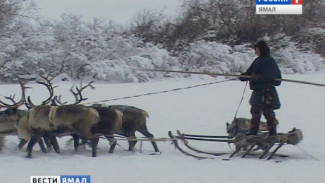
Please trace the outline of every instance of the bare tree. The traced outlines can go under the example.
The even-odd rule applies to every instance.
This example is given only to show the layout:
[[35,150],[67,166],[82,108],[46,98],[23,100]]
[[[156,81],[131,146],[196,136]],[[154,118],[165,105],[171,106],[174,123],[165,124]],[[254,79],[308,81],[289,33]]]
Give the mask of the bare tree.
[[33,18],[34,14],[35,6],[32,2],[26,2],[23,0],[0,0],[0,37],[4,36],[9,32],[5,31],[5,27],[12,23],[15,19],[16,18]]
[[167,17],[160,12],[148,10],[144,10],[140,12],[139,12],[133,20],[134,23],[132,32],[137,36],[144,38],[145,43],[146,42],[150,42],[159,43],[163,38],[163,34],[162,34],[164,27],[167,28],[163,25],[168,21]]

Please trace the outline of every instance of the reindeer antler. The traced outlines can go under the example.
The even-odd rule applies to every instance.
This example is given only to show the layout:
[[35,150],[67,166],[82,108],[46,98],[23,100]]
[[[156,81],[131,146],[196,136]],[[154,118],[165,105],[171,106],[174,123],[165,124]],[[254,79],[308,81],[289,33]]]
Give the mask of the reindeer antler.
[[80,89],[76,86],[75,88],[77,92],[74,92],[73,89],[73,85],[70,90],[70,91],[73,95],[75,98],[75,103],[73,104],[78,104],[82,102],[83,101],[87,100],[89,98],[83,98],[83,97],[81,92],[88,87],[90,87],[92,89],[96,88],[92,85],[94,81],[89,82],[86,86],[82,87],[82,84],[80,84],[80,87],[82,89]]
[[25,90],[29,88],[24,85],[28,82],[23,82],[22,79],[18,78],[19,83],[22,91],[22,95],[20,100],[17,102],[14,100],[15,96],[16,95],[10,95],[9,97],[5,96],[5,98],[13,103],[14,104],[8,104],[4,102],[1,99],[0,102],[0,106],[3,107],[18,107],[24,104],[25,102]]
[[[41,84],[45,86],[48,90],[50,95],[46,100],[42,101],[41,105],[46,105],[50,103],[53,99],[52,99],[54,95],[54,88],[58,87],[56,86],[53,87],[52,79],[53,81],[54,77],[51,77],[50,74],[46,74],[48,75],[46,76],[41,73],[42,74],[39,74],[40,77],[44,80],[45,80],[45,82],[43,81],[37,81],[38,84]],[[26,102],[25,100],[25,104],[27,108],[31,108],[36,106],[31,100],[30,96],[29,95]]]
[[52,104],[50,105],[55,105],[60,104],[61,105],[65,105],[68,103],[66,102],[62,102],[61,99],[61,95],[59,96],[54,96],[53,101],[52,99]]
[[13,104],[16,103],[14,99],[15,98],[15,94],[13,95],[8,96],[10,97],[4,96],[5,100],[6,99],[12,102]]
[[50,79],[50,74],[46,75],[48,76],[43,76],[42,74],[38,75],[47,82],[38,81],[36,82],[45,86],[46,86],[50,94],[50,95],[47,99],[42,102],[42,105],[45,105],[51,102],[52,98],[54,95],[54,88],[58,87],[56,86],[53,87],[52,79],[53,81],[54,77],[52,77]]

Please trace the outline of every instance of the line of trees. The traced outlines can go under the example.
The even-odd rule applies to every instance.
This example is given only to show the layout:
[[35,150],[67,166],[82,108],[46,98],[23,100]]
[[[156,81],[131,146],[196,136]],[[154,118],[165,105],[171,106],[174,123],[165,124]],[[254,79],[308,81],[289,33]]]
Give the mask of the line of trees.
[[[274,54],[282,67],[289,73],[312,71],[323,68],[325,53],[325,23],[321,21],[325,19],[325,1],[304,0],[303,15],[290,16],[278,15],[255,15],[255,2],[251,0],[184,0],[181,13],[176,18],[170,18],[161,12],[146,10],[139,12],[128,29],[101,19],[95,19],[91,22],[84,22],[81,16],[68,14],[63,14],[60,20],[54,21],[46,21],[38,19],[35,12],[36,6],[25,0],[0,0],[0,81],[10,81],[18,75],[29,75],[44,71],[57,75],[64,73],[71,77],[77,79],[84,75],[90,75],[98,79],[108,80],[112,78],[125,81],[145,81],[149,78],[156,78],[161,76],[150,74],[139,73],[131,69],[135,67],[148,68],[167,68],[205,70],[223,72],[241,72],[254,57],[254,53],[249,51],[251,47],[246,43],[251,43],[262,37],[269,37]],[[320,54],[324,58],[308,53],[309,50]],[[295,48],[307,53],[296,53]],[[290,47],[282,52],[276,51]]]
[[[280,33],[290,36],[297,40],[302,44],[306,43],[306,30],[317,27],[324,29],[325,11],[325,4],[324,0],[303,0],[303,15],[256,15],[255,10],[255,2],[251,0],[184,0],[182,7],[184,11],[173,21],[166,21],[166,17],[157,12],[147,12],[138,14],[134,22],[133,31],[137,36],[144,38],[145,41],[163,44],[168,50],[177,52],[181,49],[186,49],[185,46],[197,39],[205,39],[211,41],[216,41],[234,45],[249,42],[253,42],[267,34],[272,35]],[[316,47],[320,47],[325,44],[324,35],[314,35],[318,38],[312,41]],[[315,51],[325,56],[325,50],[324,49]]]

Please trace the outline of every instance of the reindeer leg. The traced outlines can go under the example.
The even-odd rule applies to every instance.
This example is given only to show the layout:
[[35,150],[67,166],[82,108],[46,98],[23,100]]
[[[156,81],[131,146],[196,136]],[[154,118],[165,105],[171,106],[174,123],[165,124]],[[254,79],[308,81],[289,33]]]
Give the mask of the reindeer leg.
[[80,136],[78,135],[72,135],[74,142],[74,147],[75,151],[78,151]]
[[20,142],[18,146],[18,148],[20,151],[23,147],[28,141],[23,139],[20,139]]
[[111,146],[110,147],[109,153],[113,153],[115,148],[117,144],[117,142],[114,138],[112,134],[111,136],[105,136],[108,141],[109,141]]
[[32,156],[32,149],[34,145],[38,142],[41,137],[41,135],[36,135],[38,136],[32,136],[28,144],[27,149],[28,152],[26,157],[29,158],[33,157]]
[[45,143],[47,148],[50,149],[52,148],[52,145],[50,139],[49,140],[48,136],[43,136],[44,143]]
[[131,132],[133,133],[129,133],[129,136],[127,136],[133,139],[128,141],[129,143],[129,147],[128,151],[133,151],[134,149],[134,147],[137,142],[135,139],[136,139],[135,132]]
[[[147,129],[144,131],[140,131],[144,136],[150,138],[154,138],[154,137]],[[155,151],[155,152],[159,152],[158,146],[157,145],[155,141],[151,141],[152,144]]]
[[51,144],[52,144],[54,149],[56,153],[60,153],[60,150],[57,139],[56,138],[54,135],[50,135],[52,136],[49,136],[49,140]]
[[92,153],[92,157],[96,157],[97,148],[99,140],[99,138],[95,138],[91,139]]
[[47,150],[46,150],[44,142],[42,138],[40,138],[38,142],[39,145],[41,150],[43,153],[47,153]]
[[87,138],[83,137],[79,137],[81,138],[81,143],[78,145],[84,145],[88,143]]

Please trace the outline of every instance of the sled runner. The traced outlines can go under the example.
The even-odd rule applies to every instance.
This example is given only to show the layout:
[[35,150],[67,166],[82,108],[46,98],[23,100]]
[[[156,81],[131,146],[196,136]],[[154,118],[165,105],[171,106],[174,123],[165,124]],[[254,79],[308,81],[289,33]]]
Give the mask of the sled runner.
[[[279,133],[273,136],[269,136],[268,132],[261,133],[257,135],[250,135],[248,136],[242,133],[238,134],[234,137],[230,136],[217,136],[197,135],[182,133],[178,130],[176,135],[174,136],[170,130],[168,133],[174,144],[176,149],[177,149],[185,155],[193,157],[197,159],[213,159],[221,155],[223,160],[228,160],[233,157],[240,153],[242,158],[246,157],[248,155],[258,156],[259,160],[265,158],[268,160],[272,159],[274,156],[285,157],[289,157],[286,155],[281,155],[275,154],[279,149],[285,145],[295,145],[302,141],[302,131],[298,129],[293,128],[292,130],[286,133]],[[196,148],[190,145],[189,141],[193,140],[205,141],[218,142],[223,142],[230,143],[235,145],[235,149],[232,153],[226,152],[209,152],[202,150]],[[179,139],[186,148],[186,150],[181,147],[178,143]],[[252,152],[258,150],[263,150],[259,153]],[[226,154],[229,156],[225,158]]]

